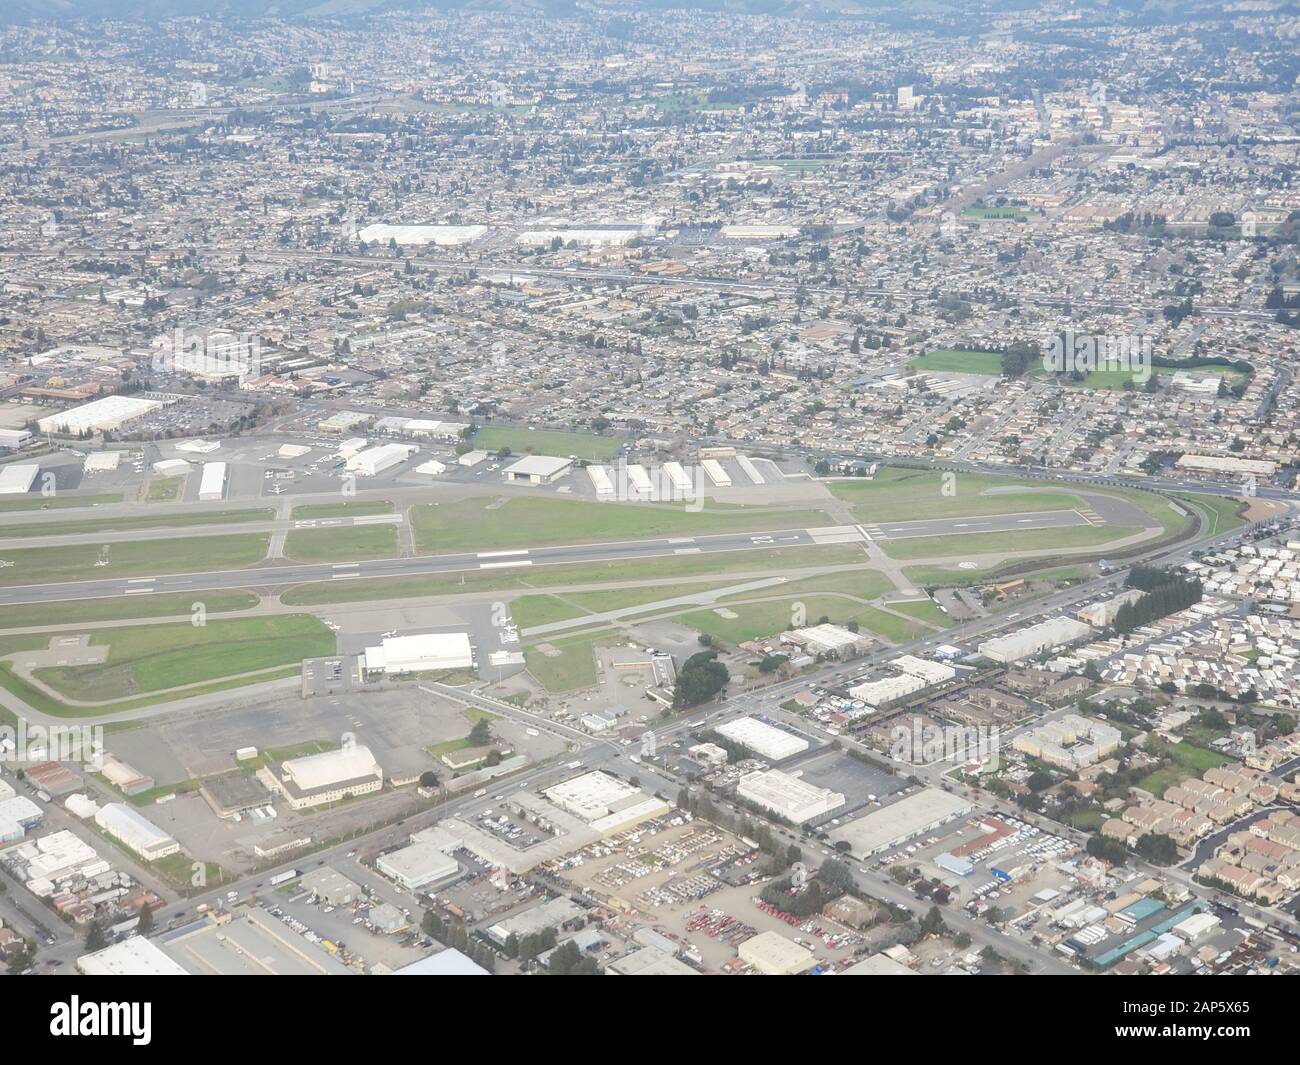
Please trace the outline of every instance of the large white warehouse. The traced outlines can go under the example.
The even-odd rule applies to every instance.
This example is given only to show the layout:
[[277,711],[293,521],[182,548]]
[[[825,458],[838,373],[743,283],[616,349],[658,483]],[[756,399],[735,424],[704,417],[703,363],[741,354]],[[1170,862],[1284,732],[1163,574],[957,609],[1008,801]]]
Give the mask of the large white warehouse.
[[26,494],[31,488],[39,471],[39,464],[20,464],[0,467],[0,495]]
[[418,449],[411,445],[391,443],[361,450],[346,461],[346,469],[358,476],[374,476],[393,468],[408,460]]
[[380,791],[383,785],[383,772],[369,748],[362,744],[284,761],[278,774],[265,767],[258,772],[259,779],[284,796],[295,810],[321,805],[350,797]]
[[378,672],[389,674],[435,672],[473,667],[474,659],[468,633],[432,633],[407,636],[385,638],[380,645],[366,648],[364,665],[367,672]]
[[995,638],[981,643],[978,648],[980,654],[994,662],[1005,663],[1015,662],[1047,650],[1051,650],[1090,636],[1093,630],[1085,623],[1069,618],[1060,617],[1049,619],[1011,634]]
[[845,803],[844,795],[817,786],[781,771],[773,769],[749,774],[742,778],[737,787],[738,795],[796,824],[800,824],[842,807]]
[[122,803],[107,803],[95,815],[95,822],[100,828],[146,860],[154,861],[178,852],[180,848],[179,843],[156,826],[136,810]]
[[203,465],[202,474],[198,497],[200,501],[216,501],[224,498],[228,467],[225,462],[208,462]]
[[142,398],[137,396],[111,395],[38,420],[37,425],[42,433],[63,433],[71,435],[111,431],[160,408],[164,405],[161,401]]
[[780,761],[805,751],[810,747],[807,741],[784,730],[751,717],[742,717],[716,727],[715,731],[754,752],[761,757],[776,761]]

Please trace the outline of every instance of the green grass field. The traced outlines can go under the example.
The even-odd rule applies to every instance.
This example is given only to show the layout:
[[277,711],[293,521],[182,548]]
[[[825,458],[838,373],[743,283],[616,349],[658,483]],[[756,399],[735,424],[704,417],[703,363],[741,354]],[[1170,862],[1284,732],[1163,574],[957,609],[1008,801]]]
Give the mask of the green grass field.
[[562,597],[551,594],[534,594],[517,597],[511,603],[511,613],[516,624],[525,629],[535,626],[590,615],[631,608],[696,592],[705,593],[714,588],[724,586],[710,583],[699,583],[673,588],[660,586],[627,588],[567,593]]
[[0,557],[15,564],[0,570],[0,584],[5,586],[86,579],[109,579],[146,575],[247,567],[263,560],[269,545],[269,534],[242,534],[114,543],[108,546],[108,566],[95,565],[101,556],[100,544],[79,544],[56,547],[8,549],[0,550]]
[[548,691],[554,695],[595,685],[597,677],[593,650],[598,645],[617,639],[609,630],[574,637],[545,641],[550,646],[561,652],[556,656],[548,656],[538,649],[538,645],[525,646],[524,653],[529,673]]
[[9,628],[35,627],[159,617],[192,615],[195,603],[201,603],[208,614],[228,613],[250,609],[258,605],[260,598],[251,592],[202,590],[183,595],[145,595],[7,606],[0,613],[0,625]]
[[496,506],[494,500],[472,498],[441,505],[425,504],[411,509],[417,551],[424,554],[655,538],[804,528],[831,524],[830,518],[822,511],[712,505],[704,511],[691,512],[679,505],[601,503],[540,497],[515,496]]
[[128,516],[74,521],[29,523],[0,526],[0,539],[92,534],[104,531],[128,531],[139,529],[183,527],[199,525],[218,525],[273,520],[275,514],[271,509],[251,509],[227,510],[133,517]]
[[1229,757],[1184,741],[1173,745],[1169,751],[1172,760],[1170,764],[1162,767],[1143,777],[1138,786],[1150,792],[1158,798],[1163,796],[1166,789],[1190,777],[1199,777],[1206,769],[1227,765],[1233,760]]
[[[893,467],[882,468],[872,480],[837,480],[829,485],[834,495],[851,504],[857,521],[872,523],[1075,509],[1084,503],[1078,496],[1054,487],[1048,482],[962,473],[953,474],[950,481],[943,472]],[[1034,490],[1021,492],[1005,491],[988,493],[989,489],[1014,487]]]
[[890,609],[903,613],[918,620],[942,627],[946,627],[952,624],[951,618],[930,599],[907,602],[894,602],[889,604]]
[[921,371],[980,374],[994,376],[1002,376],[1002,354],[994,352],[960,350],[948,348],[940,348],[929,351],[909,364],[911,369]]
[[334,654],[336,646],[334,633],[319,620],[306,614],[212,621],[203,626],[180,624],[114,628],[94,633],[92,645],[110,648],[106,662],[95,665],[39,668],[32,675],[67,698],[87,702],[105,702],[299,663],[304,658]]
[[731,602],[722,608],[736,614],[736,618],[723,618],[711,607],[680,614],[675,620],[696,630],[733,645],[749,640],[775,636],[795,624],[814,625],[824,616],[834,623],[844,625],[855,621],[861,630],[877,635],[891,642],[900,642],[917,637],[929,630],[924,626],[839,597],[814,595],[747,603]]
[[293,520],[304,520],[367,516],[393,513],[393,504],[389,501],[353,501],[349,502],[322,504],[307,504],[296,506],[292,509],[291,516]]
[[119,494],[105,494],[80,496],[62,494],[50,497],[36,496],[25,497],[20,499],[0,501],[0,513],[12,511],[46,510],[83,508],[122,502],[123,497]]
[[302,562],[348,561],[390,558],[398,554],[397,529],[390,525],[366,525],[319,529],[292,530],[285,539],[285,557]]
[[184,481],[184,476],[178,476],[152,480],[149,485],[146,495],[146,502],[171,502],[179,500]]
[[955,534],[944,536],[910,538],[884,542],[881,547],[889,557],[902,560],[948,557],[986,553],[1038,551],[1046,554],[1058,549],[1101,546],[1140,532],[1142,528],[1135,526],[1081,526],[1006,532]]
[[495,452],[506,446],[516,455],[535,454],[563,457],[574,456],[585,461],[607,461],[616,455],[625,441],[621,439],[590,434],[547,430],[532,431],[506,427],[484,426],[475,435],[472,441],[476,449]]
[[1216,496],[1196,494],[1197,495],[1177,495],[1177,499],[1200,512],[1204,520],[1203,529],[1205,535],[1212,535],[1233,530],[1245,524],[1244,514],[1246,509],[1246,502],[1239,499]]

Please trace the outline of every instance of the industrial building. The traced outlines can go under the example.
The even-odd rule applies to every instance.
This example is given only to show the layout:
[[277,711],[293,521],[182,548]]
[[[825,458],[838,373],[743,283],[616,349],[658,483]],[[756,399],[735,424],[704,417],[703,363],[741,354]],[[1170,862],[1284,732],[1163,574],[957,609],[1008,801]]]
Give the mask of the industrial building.
[[499,945],[504,945],[512,935],[520,939],[585,919],[585,911],[568,897],[558,896],[487,928],[486,935]]
[[701,467],[712,483],[717,487],[730,487],[732,483],[731,478],[717,460],[705,458],[701,462]]
[[155,861],[180,851],[180,844],[133,808],[122,803],[108,803],[101,807],[94,817],[95,822],[102,830],[147,861]]
[[761,757],[774,761],[781,761],[807,750],[810,745],[808,741],[785,730],[751,717],[742,717],[717,726],[715,732],[742,745]]
[[806,972],[816,964],[815,954],[775,931],[767,931],[753,937],[741,944],[738,950],[739,959],[746,964],[752,966],[765,975],[796,975]]
[[846,658],[864,653],[871,645],[871,638],[838,625],[826,623],[785,631],[780,636],[780,642],[794,646],[815,657]]
[[452,226],[448,225],[404,225],[376,223],[366,226],[357,233],[357,239],[368,244],[380,244],[386,246],[393,242],[400,246],[457,246],[470,243],[484,236],[489,231],[485,225]]
[[602,500],[612,499],[616,493],[607,468],[601,465],[589,465],[586,469],[588,476],[592,483],[597,499]]
[[0,428],[0,450],[6,450],[17,451],[31,443],[33,438],[30,431],[23,429]]
[[294,810],[319,806],[347,798],[381,791],[383,784],[383,771],[367,746],[357,745],[323,753],[291,759],[281,764],[277,773],[272,767],[264,767],[258,771],[258,776],[268,787],[284,796]]
[[677,959],[672,953],[654,946],[645,946],[609,963],[605,970],[605,975],[701,975],[699,972]]
[[448,852],[460,848],[462,840],[437,827],[412,835],[410,844],[379,857],[375,864],[377,870],[409,891],[415,892],[429,885],[456,875],[459,871],[459,864]]
[[945,664],[933,662],[910,655],[903,655],[888,664],[899,671],[897,675],[855,685],[849,688],[851,698],[862,700],[870,709],[876,709],[931,687],[954,679],[957,675],[956,670]]
[[1060,617],[1049,619],[1011,634],[995,638],[981,643],[978,648],[979,653],[992,661],[1004,664],[1019,661],[1045,651],[1052,650],[1091,636],[1093,630],[1088,624],[1069,618]]
[[516,461],[503,471],[503,476],[506,481],[512,483],[526,483],[538,485],[550,484],[566,475],[572,468],[573,460],[554,456],[530,455]]
[[106,781],[123,794],[129,796],[138,794],[155,786],[155,782],[153,778],[140,772],[114,755],[106,752],[102,757],[99,771]]
[[773,769],[751,773],[741,778],[736,790],[739,796],[797,825],[832,812],[845,804],[845,795],[822,788],[779,770]]
[[652,796],[647,796],[637,788],[601,771],[593,771],[563,782],[544,791],[545,797],[558,808],[574,816],[602,835],[609,835],[653,817],[666,813],[670,808],[666,803]]
[[850,821],[831,832],[831,837],[835,842],[846,841],[854,855],[863,859],[889,850],[916,836],[930,831],[951,820],[971,812],[973,805],[969,800],[936,788],[925,788],[890,805]]
[[39,464],[17,464],[0,467],[0,495],[20,495],[29,492],[39,472]]
[[163,407],[163,402],[136,396],[112,395],[37,420],[37,425],[41,433],[60,433],[75,436],[116,430]]
[[10,843],[21,839],[28,833],[39,827],[44,819],[44,812],[41,807],[24,796],[15,795],[0,800],[0,843]]
[[366,673],[398,674],[432,672],[473,668],[474,656],[467,633],[431,633],[385,638],[380,645],[365,648],[364,667]]
[[346,460],[346,469],[355,475],[361,477],[377,476],[406,462],[418,449],[412,445],[391,443],[368,448],[357,453]]
[[76,961],[76,969],[84,975],[97,976],[166,976],[191,975],[151,940],[139,935],[134,935],[104,949],[79,957]]
[[200,501],[218,501],[224,499],[228,469],[227,462],[208,462],[203,465],[198,497]]
[[393,971],[392,975],[442,975],[449,976],[472,975],[492,975],[489,971],[471,960],[470,958],[455,948],[448,948]]

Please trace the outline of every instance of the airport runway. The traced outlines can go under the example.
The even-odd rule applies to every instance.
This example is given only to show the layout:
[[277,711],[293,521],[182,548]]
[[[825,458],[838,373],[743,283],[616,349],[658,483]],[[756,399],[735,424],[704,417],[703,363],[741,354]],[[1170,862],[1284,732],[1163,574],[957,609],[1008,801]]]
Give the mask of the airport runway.
[[[394,578],[571,563],[595,563],[791,547],[865,542],[877,538],[871,527],[847,525],[817,528],[722,534],[469,553],[433,555],[343,563],[265,563],[243,569],[21,585],[0,588],[0,606],[147,594],[183,594],[202,590],[263,589],[289,585],[369,578]],[[879,538],[936,536],[1067,527],[1088,524],[1087,519],[1073,511],[1053,511],[1028,514],[941,519],[889,524],[879,528]]]

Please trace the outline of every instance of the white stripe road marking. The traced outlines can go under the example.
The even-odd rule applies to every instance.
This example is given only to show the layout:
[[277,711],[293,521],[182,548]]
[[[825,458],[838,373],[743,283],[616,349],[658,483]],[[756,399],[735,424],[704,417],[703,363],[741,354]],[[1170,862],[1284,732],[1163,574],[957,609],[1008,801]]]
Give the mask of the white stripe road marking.
[[127,584],[152,583],[156,581],[157,577],[146,577],[144,578],[128,579]]
[[353,572],[349,573],[335,573],[331,575],[331,579],[341,579],[356,578],[360,577],[359,572]]
[[480,559],[505,557],[525,555],[530,554],[528,549],[514,550],[478,553],[476,557]]
[[695,554],[702,553],[700,547],[689,547],[687,548],[678,548],[674,550],[674,554],[682,555],[689,554]]
[[667,542],[670,544],[691,544],[695,542],[694,537],[681,537],[679,538],[669,538]]
[[132,589],[127,589],[122,593],[127,595],[134,594],[152,594],[154,589],[148,588],[134,588]]
[[480,562],[480,569],[528,566],[533,565],[532,560],[526,559],[516,559],[516,560],[496,562]]

